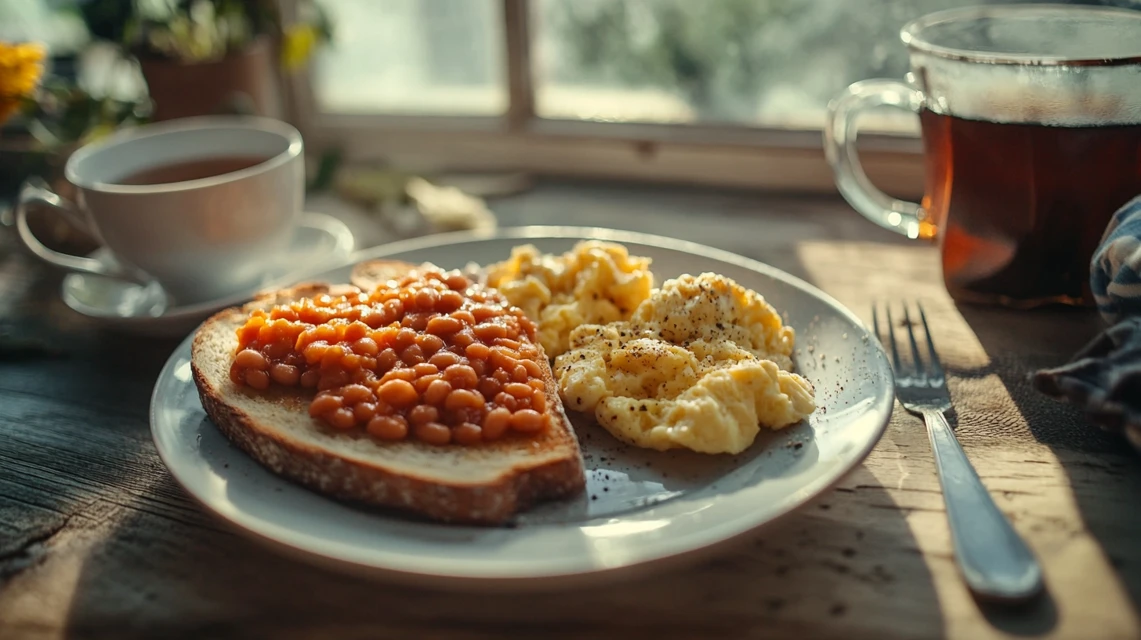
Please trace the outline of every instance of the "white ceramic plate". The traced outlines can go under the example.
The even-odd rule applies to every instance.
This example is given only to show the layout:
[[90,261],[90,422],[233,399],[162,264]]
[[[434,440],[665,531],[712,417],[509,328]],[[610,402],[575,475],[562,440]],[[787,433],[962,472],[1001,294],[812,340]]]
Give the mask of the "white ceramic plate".
[[[483,265],[506,258],[513,246],[529,241],[545,252],[563,252],[585,237],[623,242],[634,255],[651,257],[657,282],[685,273],[718,272],[762,293],[797,331],[796,367],[815,384],[819,409],[808,421],[776,433],[763,434],[749,451],[737,456],[712,456],[683,452],[660,453],[623,446],[587,417],[575,417],[587,467],[588,489],[579,499],[544,505],[520,517],[513,527],[492,529],[434,524],[335,502],[271,474],[228,442],[204,415],[191,377],[189,338],[175,351],[156,382],[151,411],[153,437],[161,457],[179,483],[204,506],[239,529],[282,550],[338,568],[449,587],[543,587],[576,584],[664,566],[773,521],[823,493],[865,458],[883,433],[893,407],[892,374],[882,349],[854,315],[817,289],[772,267],[723,251],[672,239],[614,231],[564,227],[527,227],[473,234],[457,233],[399,242],[355,255],[355,259],[389,257],[459,269],[471,260]],[[324,274],[329,281],[347,282],[349,267]]]

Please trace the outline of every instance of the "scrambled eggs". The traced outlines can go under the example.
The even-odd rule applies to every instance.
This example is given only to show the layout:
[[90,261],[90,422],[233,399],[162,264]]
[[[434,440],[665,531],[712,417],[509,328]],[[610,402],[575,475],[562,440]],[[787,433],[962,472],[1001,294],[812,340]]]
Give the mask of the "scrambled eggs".
[[508,260],[489,266],[487,270],[487,285],[496,288],[512,303],[538,324],[538,338],[549,358],[553,358],[568,350],[571,330],[583,324],[603,324],[628,319],[633,311],[650,296],[653,285],[653,276],[649,269],[650,259],[630,256],[625,246],[599,241],[581,241],[563,255],[543,255],[532,245],[515,246]]
[[762,425],[776,430],[798,422],[815,410],[814,389],[808,380],[790,371],[795,330],[783,325],[776,311],[760,295],[719,274],[705,273],[698,276],[686,275],[668,281],[635,309],[628,321],[583,325],[571,331],[569,349],[555,359],[555,372],[564,403],[573,410],[593,411],[600,425],[620,440],[637,446],[660,450],[685,447],[703,453],[739,453],[752,444]]

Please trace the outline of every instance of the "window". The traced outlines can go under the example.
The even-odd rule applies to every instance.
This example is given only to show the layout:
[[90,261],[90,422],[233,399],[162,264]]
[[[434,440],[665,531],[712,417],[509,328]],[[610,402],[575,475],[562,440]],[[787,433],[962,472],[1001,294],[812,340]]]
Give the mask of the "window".
[[[902,78],[907,70],[907,53],[898,36],[901,25],[931,11],[979,3],[973,0],[338,0],[327,3],[336,31],[336,41],[322,50],[308,80],[295,91],[303,127],[314,139],[344,147],[351,156],[377,156],[418,167],[458,169],[527,169],[533,171],[831,191],[833,179],[824,159],[820,132],[829,100],[850,83],[870,77]],[[873,180],[899,195],[917,195],[922,187],[917,118],[901,111],[870,113],[862,127],[866,169]],[[1079,1],[1084,4],[1136,5],[1136,0]]]
[[369,113],[495,116],[505,113],[507,106],[502,8],[499,0],[338,0],[324,4],[337,32],[337,41],[317,59],[312,86],[317,107],[327,113]]
[[[714,2],[691,2],[684,0],[538,0],[533,2],[536,110],[539,117],[618,121],[644,121],[678,124],[735,124],[782,129],[820,130],[828,101],[849,83],[869,77],[902,77],[907,69],[906,53],[898,40],[899,28],[911,18],[944,6],[974,4],[975,0],[862,0],[858,2],[834,0],[718,0]],[[890,112],[880,129],[917,131],[908,115]]]

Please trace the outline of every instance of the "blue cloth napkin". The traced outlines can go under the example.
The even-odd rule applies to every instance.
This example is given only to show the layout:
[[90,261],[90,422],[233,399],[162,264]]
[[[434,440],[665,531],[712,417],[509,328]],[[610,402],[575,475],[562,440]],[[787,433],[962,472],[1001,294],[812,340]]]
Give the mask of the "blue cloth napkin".
[[1091,285],[1099,310],[1108,323],[1116,323],[1130,316],[1141,315],[1141,196],[1137,196],[1117,211],[1108,226],[1091,262]]
[[1083,408],[1093,423],[1105,429],[1123,433],[1134,447],[1141,451],[1141,195],[1119,209],[1112,218],[1091,261],[1090,283],[1101,315],[1111,326],[1086,345],[1067,363],[1054,368],[1037,371],[1031,377],[1032,384],[1040,392]]

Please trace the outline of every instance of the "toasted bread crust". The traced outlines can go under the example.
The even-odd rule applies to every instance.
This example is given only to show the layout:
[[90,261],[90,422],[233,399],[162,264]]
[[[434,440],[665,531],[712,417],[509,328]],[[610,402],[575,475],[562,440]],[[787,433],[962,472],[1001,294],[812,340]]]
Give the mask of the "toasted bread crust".
[[[227,391],[209,379],[198,363],[210,330],[235,328],[250,310],[300,297],[334,291],[338,286],[307,282],[287,290],[268,293],[241,308],[219,312],[201,327],[192,345],[192,374],[203,406],[208,416],[225,436],[248,455],[273,472],[318,492],[335,498],[396,509],[444,522],[486,525],[503,524],[519,512],[537,503],[571,496],[581,492],[585,486],[582,458],[573,429],[560,402],[550,402],[551,428],[564,430],[574,452],[560,458],[536,458],[533,464],[523,463],[504,468],[494,480],[480,483],[461,483],[432,477],[431,473],[413,474],[366,461],[343,456],[315,444],[300,441],[258,420],[227,400]],[[559,398],[554,378],[545,358],[539,358],[550,399]]]
[[[350,277],[350,284],[366,291],[370,291],[389,280],[397,278],[414,265],[404,262],[385,259],[375,259],[360,262],[354,265]],[[482,269],[472,263],[460,271],[474,281],[485,284],[486,277]]]
[[376,259],[357,263],[353,266],[350,276],[350,284],[368,292],[391,279],[398,278],[415,265],[399,261],[380,259]]

